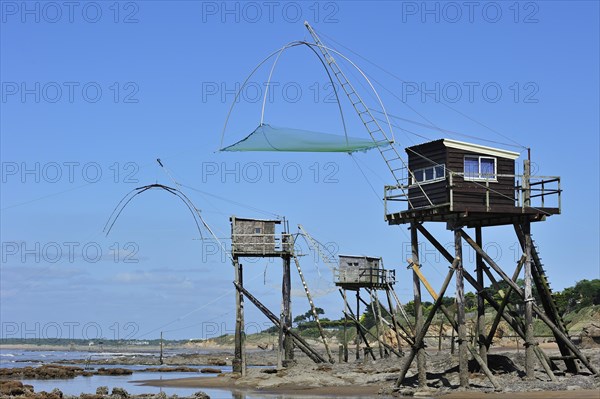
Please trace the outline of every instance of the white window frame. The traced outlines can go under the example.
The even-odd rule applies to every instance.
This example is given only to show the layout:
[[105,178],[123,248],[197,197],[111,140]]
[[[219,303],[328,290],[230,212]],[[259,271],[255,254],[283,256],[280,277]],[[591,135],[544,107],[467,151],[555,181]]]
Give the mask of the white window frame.
[[[439,164],[433,165],[428,167],[416,169],[412,171],[411,178],[411,186],[413,186],[433,183],[445,180],[446,178],[446,168],[445,164]],[[425,180],[425,175],[426,177],[425,171],[432,168],[434,177],[433,179]],[[418,181],[412,176],[415,176],[417,172],[423,172],[423,181]],[[436,174],[436,168],[440,167],[440,165],[443,169],[443,175],[439,177]]]
[[[465,155],[463,159],[463,177],[465,181],[479,181],[498,182],[497,175],[497,170],[498,162],[496,157],[489,156],[469,155]],[[476,158],[478,161],[478,176],[476,177],[467,176],[467,175],[464,169],[464,162],[466,158]],[[490,159],[494,161],[494,169],[492,178],[486,177],[482,177],[481,166],[481,159]]]

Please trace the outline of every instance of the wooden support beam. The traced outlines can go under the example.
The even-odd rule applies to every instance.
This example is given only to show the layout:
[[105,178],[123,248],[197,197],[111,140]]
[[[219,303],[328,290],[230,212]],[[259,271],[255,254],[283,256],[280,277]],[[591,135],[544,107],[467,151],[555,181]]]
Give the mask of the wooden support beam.
[[[377,294],[377,290],[372,290],[373,297],[375,300],[375,308],[376,312],[379,323],[378,323],[383,342],[387,344],[387,335],[385,334],[385,330],[383,320],[384,320],[382,314],[380,304],[380,302]],[[384,356],[388,356],[389,352],[384,350]]]
[[407,334],[408,335],[414,335],[415,333],[415,329],[410,320],[404,308],[404,307],[400,301],[393,288],[392,284],[388,283],[387,285],[388,293],[389,291],[392,295],[396,303],[397,307],[402,315],[409,329],[412,333],[413,334],[408,334],[404,328],[403,329]]
[[[423,316],[421,300],[421,291],[420,280],[417,274],[413,270],[413,285],[414,301],[415,323],[415,331],[421,331],[423,328]],[[426,356],[424,347],[419,347],[417,355],[417,363],[419,387],[426,387]],[[413,262],[419,264],[418,232],[416,227],[416,223],[411,223],[410,231],[411,233],[411,249]]]
[[[365,333],[358,319],[354,314],[352,310],[347,301],[345,294],[345,290],[343,291],[340,289],[339,291],[344,299],[345,305],[345,309],[343,312],[345,317],[350,319],[354,322],[357,332],[357,340],[362,337],[366,347],[373,358],[373,360],[376,360],[368,342],[366,338]],[[357,298],[357,302],[361,300],[359,296]],[[359,359],[359,354],[357,353],[356,358]],[[357,347],[357,352],[359,348]]]
[[[487,349],[486,332],[485,309],[485,301],[482,295],[478,293],[477,298],[477,340],[479,348],[479,354],[487,366]],[[476,269],[477,281],[481,286],[485,286],[484,275],[484,271],[485,265],[481,257],[478,253],[476,256]],[[476,241],[480,247],[483,247],[482,228],[480,227],[476,227]]]
[[[375,290],[368,290],[371,299],[370,308],[371,306],[371,311],[375,320],[375,324],[376,332],[377,337],[381,337],[383,331],[381,319],[381,314],[380,310],[376,304],[373,292]],[[378,346],[380,358],[381,360],[384,356],[384,354],[382,342],[378,339]]]
[[401,338],[406,339],[402,336],[400,332],[399,327],[401,328],[403,326],[399,326],[394,309],[391,296],[389,289],[386,289],[386,297],[388,305],[390,310],[380,304],[381,307],[389,314],[392,321],[392,328],[396,335],[398,352],[403,353],[401,343]]
[[[502,314],[502,316],[518,335],[525,341],[524,323],[519,319],[513,317],[504,310],[501,311],[500,306],[485,290],[485,288],[480,286],[475,279],[467,271],[463,274],[467,280],[476,290],[482,294],[487,302],[498,312]],[[555,382],[557,381],[556,376],[554,375],[550,366],[551,361],[549,359],[546,353],[541,350],[539,346],[535,346],[534,349],[536,355],[550,379]]]
[[460,233],[461,229],[459,228],[454,229],[455,253],[455,258],[459,260],[456,270],[456,297],[457,311],[458,337],[459,374],[460,386],[464,388],[468,388],[469,384],[468,355],[465,310],[463,264],[462,259],[462,241]]
[[[389,328],[394,329],[394,326],[382,317],[381,313],[381,309],[385,309],[386,313],[391,314],[379,300],[374,290],[368,288],[367,291],[371,296],[372,300],[372,304],[375,304],[376,309],[380,309],[377,312],[381,326],[380,328],[383,332],[383,324],[387,325]],[[403,355],[402,349],[398,348],[399,349],[394,348],[382,339],[380,344],[401,358]],[[400,337],[410,344],[413,342],[409,338],[402,336]],[[364,301],[361,297],[361,302],[366,306],[370,306]],[[369,330],[369,335],[374,336]]]
[[[483,286],[479,285],[477,282],[470,274],[463,271],[465,277],[472,286],[477,290],[478,294],[482,295],[487,302],[499,313],[522,339],[525,339],[525,334],[523,329],[515,319],[503,309],[500,308],[500,306],[488,293]],[[451,255],[427,229],[421,225],[417,225],[417,227],[422,234],[440,253],[444,257],[449,261],[454,260]],[[545,353],[537,345],[535,349],[538,357],[542,365],[546,371],[549,377],[553,381],[557,381],[556,376],[552,373],[548,363],[550,363]],[[491,276],[493,284],[496,280]],[[484,271],[488,269],[485,267]]]
[[526,377],[529,379],[535,379],[534,346],[537,345],[534,335],[533,324],[533,310],[532,306],[534,300],[532,290],[532,275],[531,271],[532,265],[530,223],[528,221],[523,225],[525,238],[525,259],[524,284],[525,320],[525,330],[526,338],[525,342],[526,366]]
[[[348,347],[347,326],[347,316],[345,311],[344,313],[344,319],[343,334],[344,356],[344,362],[348,362]],[[348,307],[346,294],[346,290],[344,288],[342,296],[344,300],[344,305],[346,309]]]
[[[378,343],[392,352],[401,358],[401,354],[394,348],[390,345],[384,342],[377,336],[360,323],[360,321],[352,314],[348,314],[347,317],[354,321],[356,325],[360,328],[363,339],[367,344],[366,336],[367,334],[376,339]],[[377,360],[375,356],[370,345],[366,344],[367,351],[371,356],[373,360]]]
[[[362,334],[359,324],[355,324],[356,330],[356,360],[360,359],[360,342],[361,338]],[[360,316],[360,289],[356,289],[356,319],[358,320]],[[365,345],[370,349],[369,345],[366,339],[366,337],[362,337],[365,341]],[[371,353],[372,355],[372,350]]]
[[[395,330],[401,339],[405,341],[409,345],[414,344],[413,337],[414,333],[408,330],[398,321],[397,317],[392,300],[391,296],[389,294],[389,290],[386,290],[388,305],[390,310],[382,304],[380,303],[381,308],[392,318],[392,326]],[[400,343],[398,346],[398,351],[402,352]]]
[[[518,327],[518,329],[511,325],[524,342],[526,340],[525,329],[525,323],[521,317],[513,310],[510,304],[510,296],[513,291],[512,287],[509,286],[507,293],[503,300],[504,306],[500,305],[500,308],[496,303],[494,306],[497,311],[497,316],[505,317],[504,312],[506,308],[507,314],[511,315],[511,318]],[[539,346],[534,346],[535,353],[543,367],[552,381],[556,381],[556,377],[551,370],[558,370],[558,368],[555,364]],[[484,270],[493,286],[498,292],[502,292],[496,279],[486,266]],[[512,280],[516,282],[525,261],[525,256],[522,257],[513,276]],[[493,338],[497,324],[490,330],[489,340]],[[485,299],[491,303],[489,299]],[[479,289],[474,286],[474,288]]]
[[[426,239],[439,251],[441,255],[449,261],[453,261],[453,257],[435,237],[427,230],[422,225],[418,225],[419,230]],[[483,286],[479,285],[475,279],[468,273],[464,272],[464,276],[468,281],[477,291],[479,293],[484,296],[484,299],[494,307],[497,312],[500,308],[500,306],[487,292]],[[519,326],[516,321],[511,315],[504,311],[500,312],[502,316],[523,340],[525,336],[523,331]],[[496,282],[492,275],[490,275],[493,283]]]
[[[303,352],[316,363],[325,363],[326,361],[321,355],[320,353],[315,350],[299,335],[288,327],[284,326],[284,330],[293,338],[295,343],[302,352]],[[236,282],[234,282],[234,286],[236,287],[237,291],[241,293],[257,307],[276,327],[281,328],[280,319],[243,287]]]
[[310,306],[311,311],[319,330],[320,335],[324,344],[328,358],[330,363],[334,363],[333,355],[332,355],[328,341],[321,323],[309,289],[303,274],[298,257],[292,252],[292,256],[304,289],[306,295]]
[[[572,342],[549,318],[538,306],[532,303],[532,309],[538,316],[553,332],[556,337],[562,341],[593,374],[599,375],[599,373],[595,366],[591,364],[587,358],[580,352]],[[496,271],[523,299],[525,296],[523,290],[514,283],[493,260],[493,259],[474,242],[468,234],[461,230],[461,234],[463,237],[475,251],[481,254],[486,263]]]
[[[467,348],[479,365],[484,373],[488,378],[494,387],[497,391],[501,390],[501,387],[493,375],[490,369],[488,368],[487,363],[472,346],[467,344]],[[454,331],[458,332],[458,325],[447,308],[442,304],[439,308],[449,322]],[[430,294],[436,302],[438,298],[438,295],[431,288]],[[451,268],[455,268],[458,263],[458,259],[455,259],[451,267]],[[421,273],[420,277],[422,282],[425,284],[427,281]]]
[[[244,377],[246,373],[245,338],[244,323],[244,305],[243,294],[238,290],[236,290],[236,320],[234,342],[235,340],[234,359],[231,366],[234,373],[239,373]],[[237,257],[234,257],[233,260],[235,272],[235,282],[236,286],[243,287],[243,268]]]
[[[550,318],[561,330],[564,334],[568,336],[568,331],[560,313],[559,312],[549,287],[541,261],[532,240],[531,250],[532,260],[532,277],[540,297],[542,306],[545,312]],[[564,361],[569,372],[576,374],[580,372],[579,364],[573,359],[568,358],[573,355],[568,347],[557,338],[557,344],[562,355],[566,357]],[[522,249],[525,253],[525,236],[523,232],[523,228],[520,224],[515,224],[514,229]],[[552,363],[555,368],[557,367]]]
[[[503,294],[502,301],[491,326],[489,332],[487,336],[486,343],[488,350],[493,340],[495,334],[505,308],[508,305],[510,296],[512,293],[512,289],[510,286],[505,294],[501,292],[503,291],[499,291],[502,296]],[[512,277],[513,282],[517,280],[520,273],[525,260],[524,255],[519,261],[515,270]],[[478,280],[478,284],[480,284],[483,288],[483,286]],[[483,298],[483,294],[478,294],[481,295]]]
[[435,302],[430,312],[421,329],[417,331],[415,339],[415,344],[411,346],[411,350],[408,354],[405,361],[402,366],[399,376],[395,384],[398,389],[404,380],[412,362],[418,354],[419,350],[423,349],[423,340],[432,321],[436,312],[442,304],[442,299],[455,271],[454,267],[450,269],[440,289],[438,298]]
[[286,368],[293,359],[293,340],[288,332],[292,327],[291,302],[291,261],[290,256],[283,256],[282,297],[282,331],[284,332],[283,339],[283,364]]
[[437,295],[429,283],[425,278],[420,269],[420,265],[413,260],[409,259],[408,260],[409,264],[409,268],[412,269],[415,274],[416,274],[420,281],[425,287],[434,300],[434,301],[437,300]]

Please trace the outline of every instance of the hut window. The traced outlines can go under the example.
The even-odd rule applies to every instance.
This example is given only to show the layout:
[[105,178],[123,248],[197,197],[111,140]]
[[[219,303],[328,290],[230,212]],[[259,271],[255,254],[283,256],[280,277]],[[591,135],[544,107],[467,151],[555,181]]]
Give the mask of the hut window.
[[481,156],[465,156],[464,161],[464,180],[496,180],[496,158]]
[[414,177],[417,182],[422,182],[424,179],[424,172],[421,168],[420,170],[416,170],[412,173],[414,173]]
[[260,234],[262,233],[262,229],[258,227],[254,229],[255,234]]
[[425,168],[417,169],[413,171],[414,176],[413,183],[414,185],[417,182],[422,183],[426,183],[441,180],[445,178],[445,165],[444,164],[440,165],[432,166]]

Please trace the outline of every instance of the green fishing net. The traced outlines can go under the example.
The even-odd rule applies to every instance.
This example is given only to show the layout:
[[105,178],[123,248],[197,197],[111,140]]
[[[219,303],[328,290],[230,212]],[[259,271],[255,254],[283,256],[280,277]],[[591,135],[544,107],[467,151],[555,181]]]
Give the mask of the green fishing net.
[[222,148],[221,151],[272,151],[295,152],[344,152],[349,153],[359,151],[365,151],[377,147],[384,147],[390,144],[387,141],[375,142],[373,140],[350,137],[299,129],[276,127],[266,124],[262,124],[255,129],[252,133],[245,138],[229,146]]

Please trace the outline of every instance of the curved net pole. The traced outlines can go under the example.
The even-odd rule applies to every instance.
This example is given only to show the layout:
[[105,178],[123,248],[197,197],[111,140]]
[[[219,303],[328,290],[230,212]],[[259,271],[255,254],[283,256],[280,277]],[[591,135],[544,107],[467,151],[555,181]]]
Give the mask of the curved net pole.
[[113,210],[103,229],[107,236],[117,219],[120,215],[123,210],[132,199],[136,196],[151,188],[147,186],[139,187],[132,190],[122,198],[120,202],[116,206]]
[[343,54],[338,51],[323,45],[319,45],[312,43],[308,43],[306,44],[312,47],[323,48],[341,57],[349,63],[353,67],[358,71],[368,84],[371,89],[375,95],[378,102],[381,107],[390,131],[392,138],[391,142],[395,142],[394,138],[392,126],[385,107],[377,91],[369,79],[360,67],[359,67],[351,60]]
[[[350,59],[338,51],[322,45],[320,46],[316,44],[303,41],[296,41],[289,43],[270,54],[259,63],[251,72],[241,85],[235,96],[227,115],[221,135],[220,148],[222,148],[226,129],[233,109],[242,91],[250,79],[264,63],[277,54],[277,58],[272,67],[270,72],[268,81],[264,96],[260,123],[263,123],[265,105],[268,90],[273,71],[277,63],[279,58],[284,51],[289,48],[301,45],[306,45],[312,49],[321,47],[338,55],[348,62],[356,69],[367,82],[372,91],[373,91],[385,117],[392,138],[391,142],[395,142],[392,125],[385,107],[378,92],[364,72]],[[326,67],[321,57],[319,57],[327,72],[331,82],[341,113],[341,106],[338,94],[329,71]],[[344,123],[344,130],[346,134],[345,121]],[[346,138],[347,141],[347,133]]]
[[[240,88],[236,94],[227,115],[224,126],[222,132],[220,144],[220,148],[223,148],[223,144],[225,132],[227,127],[228,123],[230,117],[237,100],[239,97],[243,89],[246,85],[249,80],[260,67],[272,57],[276,54],[282,51],[284,48],[289,46],[289,44],[273,52],[265,58],[255,67],[244,81]],[[299,45],[298,43],[294,45]]]
[[286,49],[301,45],[305,45],[316,55],[328,76],[330,82],[335,95],[341,119],[347,146],[349,146],[347,129],[339,96],[330,72],[325,63],[317,51],[312,47],[310,43],[303,41],[297,41],[295,42],[291,42],[287,45],[281,48],[271,68],[268,78],[262,105],[260,125],[262,126],[264,122],[264,117],[266,105],[266,101],[271,82],[272,76],[280,57]]
[[280,49],[274,61],[269,73],[268,78],[265,89],[265,91],[263,99],[261,112],[260,125],[262,126],[264,122],[264,117],[266,102],[270,86],[273,73],[276,66],[279,60],[279,59],[283,53],[287,48],[290,48],[288,44]]
[[107,236],[109,234],[117,220],[127,205],[137,196],[148,190],[158,188],[166,191],[178,197],[186,206],[194,218],[195,223],[202,240],[203,238],[201,228],[198,219],[202,220],[202,224],[206,225],[205,223],[199,215],[197,210],[189,198],[185,196],[182,192],[174,188],[159,184],[150,184],[152,185],[143,186],[135,189],[128,193],[118,204],[113,211],[106,224],[104,230]]
[[200,224],[202,224],[215,240],[227,256],[232,260],[234,260],[224,245],[201,215],[200,211],[189,198],[181,191],[175,188],[160,184],[152,184],[145,186],[139,187],[129,192],[117,205],[113,211],[106,224],[103,231],[108,235],[114,225],[126,206],[138,195],[150,189],[161,189],[174,195],[181,200],[192,214],[201,239],[204,240]]

